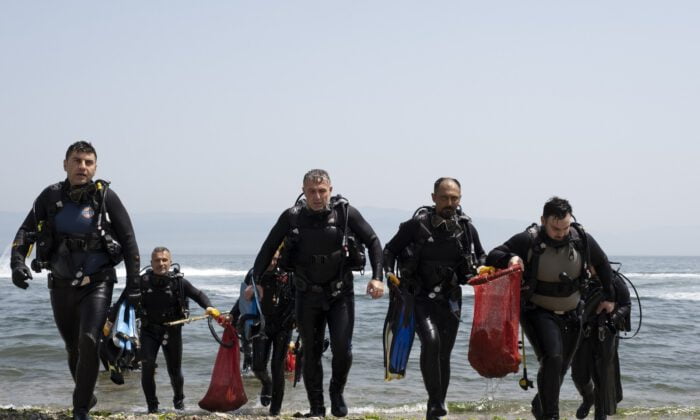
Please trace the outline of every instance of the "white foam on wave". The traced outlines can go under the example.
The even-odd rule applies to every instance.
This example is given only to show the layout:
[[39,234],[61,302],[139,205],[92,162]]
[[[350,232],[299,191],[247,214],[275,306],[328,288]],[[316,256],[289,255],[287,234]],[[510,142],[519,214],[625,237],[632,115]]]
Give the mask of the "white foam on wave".
[[689,301],[700,301],[700,292],[673,292],[669,293],[662,293],[657,296],[659,299],[666,300],[676,301],[680,300]]
[[[183,266],[181,270],[185,277],[243,277],[247,274],[248,270],[233,270],[219,267],[203,268],[198,268]],[[0,278],[11,278],[11,271],[9,263],[9,259],[6,261],[0,261]],[[126,278],[126,272],[123,265],[117,268],[117,278]],[[47,275],[47,271],[44,270],[40,273],[32,272],[33,278],[45,279]]]
[[249,270],[234,270],[223,268],[218,267],[204,268],[193,268],[195,267],[182,266],[181,269],[182,273],[187,277],[216,277],[239,276],[245,276]]
[[414,404],[407,404],[395,407],[381,408],[371,405],[359,407],[353,407],[349,409],[349,413],[354,414],[369,414],[373,413],[394,414],[410,413],[423,412],[427,409],[427,404],[423,403],[418,403]]
[[666,273],[668,272],[660,273],[640,273],[635,272],[631,273],[624,273],[627,277],[632,278],[643,278],[658,279],[673,278],[696,279],[700,279],[700,273]]

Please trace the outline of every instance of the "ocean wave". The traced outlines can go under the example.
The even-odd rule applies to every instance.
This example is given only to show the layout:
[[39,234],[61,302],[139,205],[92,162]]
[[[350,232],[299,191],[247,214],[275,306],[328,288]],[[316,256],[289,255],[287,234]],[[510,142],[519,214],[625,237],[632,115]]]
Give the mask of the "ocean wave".
[[689,301],[700,301],[700,292],[670,292],[668,293],[661,293],[657,296],[653,296],[659,299],[666,300],[676,301],[680,300]]
[[700,279],[700,273],[677,273],[667,272],[651,273],[635,272],[630,273],[622,273],[630,278],[646,278],[655,279],[675,278],[696,279]]
[[[246,270],[233,270],[221,267],[198,268],[183,266],[180,271],[187,277],[242,277],[246,275],[248,271]],[[11,278],[11,270],[8,264],[0,265],[0,278]],[[47,275],[47,271],[43,271],[39,273],[32,272],[32,278],[45,279]],[[117,268],[117,274],[118,278],[125,278],[126,274],[125,268],[123,266]]]

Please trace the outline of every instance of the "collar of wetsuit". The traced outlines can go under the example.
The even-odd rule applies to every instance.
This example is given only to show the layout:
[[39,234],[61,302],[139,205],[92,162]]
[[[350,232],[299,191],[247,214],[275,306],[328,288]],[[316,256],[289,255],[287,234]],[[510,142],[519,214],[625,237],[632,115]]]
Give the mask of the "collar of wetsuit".
[[445,231],[453,232],[458,226],[458,220],[456,214],[452,217],[448,218],[444,218],[436,213],[433,213],[431,217],[431,223],[433,228],[447,230]]
[[162,275],[151,273],[151,282],[154,286],[161,287],[165,286],[171,281],[174,276],[169,272],[168,274]]
[[331,210],[329,206],[327,206],[323,209],[317,211],[312,209],[307,206],[304,209],[306,214],[312,217],[319,217],[319,218],[327,216],[330,212]]
[[87,202],[91,200],[96,190],[96,184],[91,181],[84,185],[76,186],[72,186],[66,181],[67,186],[68,184],[67,194],[71,201],[78,203]]
[[543,241],[546,245],[554,248],[558,248],[567,245],[571,242],[571,233],[569,233],[565,239],[558,241],[551,238],[546,234],[544,226],[540,230],[540,234],[542,235]]

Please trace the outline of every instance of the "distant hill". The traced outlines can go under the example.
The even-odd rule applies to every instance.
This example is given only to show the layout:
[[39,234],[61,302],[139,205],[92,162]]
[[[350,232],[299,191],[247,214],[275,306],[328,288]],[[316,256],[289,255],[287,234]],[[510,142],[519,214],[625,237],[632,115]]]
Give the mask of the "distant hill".
[[[281,212],[275,213],[141,213],[131,214],[141,252],[146,255],[149,250],[158,245],[168,246],[179,254],[255,254]],[[700,238],[700,226],[678,227],[672,228],[651,226],[642,228],[600,232],[593,230],[595,237],[609,255],[700,255],[700,245],[696,238]],[[524,229],[533,221],[497,219],[474,217],[474,222],[479,232],[482,244],[487,251],[503,242],[515,233]],[[410,218],[411,212],[403,210],[372,208],[359,208],[363,215],[374,228],[383,244],[396,233],[400,223]],[[3,250],[10,244],[18,227],[26,215],[16,212],[0,212],[0,241]]]

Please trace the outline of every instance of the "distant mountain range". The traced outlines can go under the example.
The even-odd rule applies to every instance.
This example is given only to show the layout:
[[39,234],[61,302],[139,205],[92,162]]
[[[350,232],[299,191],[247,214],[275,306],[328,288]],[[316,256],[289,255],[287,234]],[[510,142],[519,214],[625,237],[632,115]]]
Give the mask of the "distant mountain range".
[[[146,255],[154,246],[165,245],[178,254],[255,254],[279,216],[282,210],[278,213],[136,213],[131,215],[142,254]],[[594,230],[594,236],[609,255],[700,255],[700,226],[672,227],[649,226],[630,229],[601,232]],[[487,251],[501,243],[517,232],[524,230],[533,221],[496,219],[476,217],[474,221],[484,247]],[[383,244],[396,233],[399,223],[411,217],[411,211],[376,208],[359,208],[363,215],[374,228]],[[18,227],[26,215],[18,212],[0,212],[0,241],[3,250],[10,244]]]

